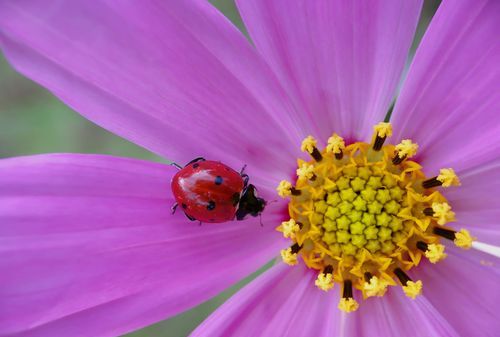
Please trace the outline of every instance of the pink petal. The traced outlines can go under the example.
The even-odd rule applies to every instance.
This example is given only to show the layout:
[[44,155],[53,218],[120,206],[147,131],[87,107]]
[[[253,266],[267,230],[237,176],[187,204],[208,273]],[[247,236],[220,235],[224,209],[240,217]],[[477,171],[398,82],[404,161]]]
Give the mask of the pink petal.
[[374,124],[383,120],[392,99],[402,71],[417,23],[422,1],[338,1],[320,0],[310,1],[259,0],[255,1],[237,1],[242,17],[257,48],[271,66],[294,102],[303,109],[297,118],[301,125],[309,125],[307,132],[325,140],[335,131],[348,138],[369,139]]
[[0,335],[20,333],[24,336],[116,336],[168,317],[187,309],[213,296],[255,270],[273,257],[283,244],[274,228],[282,216],[283,205],[277,203],[271,204],[264,217],[265,226],[261,227],[258,219],[217,225],[201,225],[187,220],[181,212],[171,216],[170,208],[173,203],[169,184],[175,169],[171,166],[128,159],[89,155],[44,155],[0,160],[0,167],[0,296],[3,308],[0,312]]
[[444,319],[440,313],[425,297],[421,296],[414,301],[405,296],[400,287],[391,287],[383,298],[370,298],[362,302],[358,311],[347,315],[346,323],[345,336],[368,337],[397,337],[401,336],[422,337],[458,337],[460,336],[448,322]]
[[500,57],[500,40],[498,36],[500,29],[500,2],[496,0],[480,0],[476,1],[446,1],[442,3],[427,31],[417,52],[393,114],[394,134],[393,139],[411,138],[420,145],[420,159],[429,173],[433,173],[443,167],[453,167],[459,171],[479,165],[499,156],[500,152],[500,126],[498,115],[500,108],[500,67],[498,61]]
[[430,302],[462,336],[497,336],[500,329],[500,322],[497,317],[500,309],[500,266],[499,259],[475,250],[461,251],[455,247],[448,247],[447,252],[449,257],[435,265],[423,265],[418,267],[418,278],[422,280],[424,285],[424,294]]
[[314,286],[315,273],[307,268],[302,264],[292,267],[279,263],[240,291],[218,309],[192,333],[191,337],[211,336],[257,336],[261,337],[292,336],[313,336],[317,337],[338,336],[341,326],[340,322],[341,318],[336,307],[338,300],[338,291],[325,293]]
[[466,228],[481,241],[500,246],[500,227],[499,223],[500,215],[500,160],[498,158],[490,162],[479,167],[461,172],[460,177],[462,185],[460,187],[450,188],[445,191],[445,195],[456,213],[457,223],[449,224],[458,229],[461,228]]
[[297,131],[289,116],[293,114],[293,108],[273,74],[241,33],[220,13],[206,1],[96,1],[79,0],[65,1],[22,0],[0,2],[0,43],[8,58],[19,71],[46,87],[70,106],[98,124],[165,157],[183,164],[199,155],[222,160],[235,167],[240,167],[245,163],[258,168],[270,177],[283,167],[283,158],[296,158],[295,152],[300,141]]

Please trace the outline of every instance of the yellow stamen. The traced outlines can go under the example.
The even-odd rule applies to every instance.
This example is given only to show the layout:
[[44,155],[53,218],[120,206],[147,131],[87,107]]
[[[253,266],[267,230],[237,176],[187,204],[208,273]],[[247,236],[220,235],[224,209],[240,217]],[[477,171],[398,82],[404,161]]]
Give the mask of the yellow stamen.
[[323,273],[323,272],[319,274],[315,282],[315,285],[320,289],[324,291],[327,291],[333,288],[334,284],[334,282],[332,273]]
[[392,136],[392,127],[391,123],[381,122],[374,126],[374,131],[376,132],[376,136],[383,138],[386,138]]
[[279,196],[284,198],[291,195],[291,191],[292,187],[293,187],[291,183],[285,180],[282,180],[276,189],[278,193]]
[[415,297],[421,294],[423,285],[421,280],[419,280],[415,282],[411,281],[407,281],[406,285],[404,287],[403,285],[403,290],[406,295],[407,296],[413,299],[417,298]]
[[287,248],[280,251],[283,262],[291,266],[296,265],[298,261],[297,260],[297,253],[293,253],[291,248]]
[[356,289],[362,292],[363,298],[384,295],[388,287],[401,283],[404,293],[414,299],[422,290],[422,282],[412,280],[405,272],[419,265],[423,255],[433,264],[447,257],[440,239],[454,240],[457,245],[466,248],[471,246],[472,238],[467,231],[456,232],[441,225],[456,219],[451,207],[438,187],[459,184],[458,179],[452,169],[441,170],[440,175],[429,178],[424,175],[422,166],[408,158],[415,155],[418,145],[404,139],[399,145],[384,144],[387,138],[393,134],[390,123],[381,123],[374,128],[376,132],[373,143],[357,142],[346,146],[342,138],[336,134],[330,136],[327,147],[320,151],[314,138],[308,136],[302,144],[302,149],[310,153],[312,158],[308,161],[299,159],[296,185],[283,181],[277,189],[280,196],[289,197],[288,211],[291,218],[276,228],[291,240],[291,247],[280,252],[284,262],[291,265],[297,264],[299,254],[305,266],[318,271],[316,286],[325,291],[331,289],[335,283],[343,283],[343,294],[338,308],[347,312],[355,311],[359,305],[354,299]]
[[311,136],[307,136],[303,141],[301,145],[301,151],[305,152],[312,153],[316,147],[317,143],[317,141]]
[[314,176],[314,166],[309,164],[305,164],[298,168],[296,172],[299,179],[312,179]]
[[416,153],[418,149],[418,144],[414,143],[409,139],[405,139],[395,147],[396,152],[397,152],[399,157],[402,158],[409,158],[413,157]]
[[331,153],[338,154],[342,152],[345,148],[345,144],[344,139],[337,134],[336,133],[328,139],[328,144],[326,148],[326,151]]
[[447,203],[446,202],[440,203],[435,202],[432,204],[433,216],[433,217],[437,219],[437,223],[440,225],[443,225],[449,222],[455,221],[455,213],[451,210],[451,206]]
[[454,241],[455,245],[461,248],[466,249],[470,249],[472,245],[472,242],[476,240],[476,238],[471,236],[468,230],[464,229],[461,229],[461,230],[455,233],[455,239]]
[[357,310],[359,306],[359,304],[354,300],[355,299],[351,297],[349,298],[342,298],[339,303],[338,306],[339,309],[347,313],[353,312]]
[[436,263],[442,260],[448,255],[444,253],[445,249],[445,246],[441,244],[428,244],[427,249],[428,250],[424,253],[431,263]]
[[284,237],[287,238],[294,238],[296,233],[300,231],[300,227],[293,218],[288,221],[285,221],[281,223],[281,228],[278,228],[278,230],[282,231]]
[[380,297],[384,295],[386,293],[388,284],[384,280],[380,279],[375,276],[372,276],[369,282],[365,282],[363,286],[363,288],[364,292],[367,297],[372,297],[376,296]]
[[437,180],[441,182],[443,187],[455,186],[459,186],[461,185],[460,181],[458,177],[455,173],[453,169],[449,168],[447,169],[441,169],[440,172],[441,173],[437,176]]

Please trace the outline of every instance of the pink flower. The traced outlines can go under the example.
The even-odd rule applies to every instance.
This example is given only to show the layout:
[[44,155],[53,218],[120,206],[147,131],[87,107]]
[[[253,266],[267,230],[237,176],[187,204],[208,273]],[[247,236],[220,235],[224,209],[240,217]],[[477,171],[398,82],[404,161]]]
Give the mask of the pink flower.
[[[371,142],[372,126],[383,120],[397,88],[423,1],[271,1],[267,0],[239,1],[238,6],[255,47],[225,18],[205,1],[83,1],[1,0],[0,5],[0,43],[8,59],[21,72],[46,87],[73,108],[96,123],[162,156],[183,164],[200,155],[238,168],[247,163],[249,176],[267,201],[278,199],[275,188],[282,179],[293,181],[301,142],[309,134],[324,143],[335,131],[349,144],[359,141]],[[116,336],[163,319],[198,305],[244,277],[291,245],[274,228],[289,217],[286,198],[269,204],[263,215],[263,228],[255,217],[246,221],[202,226],[187,222],[181,212],[172,217],[170,180],[176,169],[167,165],[99,155],[54,154],[0,160],[0,334],[20,336]],[[437,12],[415,56],[392,113],[393,140],[410,139],[419,145],[417,160],[430,178],[442,168],[453,167],[463,186],[442,192],[458,220],[449,227],[466,228],[482,242],[500,246],[499,112],[500,104],[500,1],[477,1],[445,1]],[[193,336],[493,336],[500,330],[497,314],[500,310],[499,261],[477,250],[462,251],[444,239],[448,258],[434,265],[425,261],[408,272],[412,279],[423,281],[424,295],[408,300],[399,287],[391,287],[383,297],[362,301],[356,289],[360,309],[348,315],[337,310],[341,285],[326,293],[313,286],[319,270],[307,268],[300,258],[294,268],[278,263],[223,305],[194,332]],[[427,212],[438,214],[439,205]]]

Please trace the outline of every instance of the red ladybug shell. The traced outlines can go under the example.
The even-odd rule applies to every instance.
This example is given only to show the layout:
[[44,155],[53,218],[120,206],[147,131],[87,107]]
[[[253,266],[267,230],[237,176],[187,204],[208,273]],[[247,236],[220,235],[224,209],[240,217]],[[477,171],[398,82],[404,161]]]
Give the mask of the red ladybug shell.
[[172,179],[172,191],[177,203],[187,215],[202,222],[217,223],[233,220],[234,219],[238,204],[244,185],[244,181],[240,174],[231,168],[219,162],[213,161],[199,161],[190,164],[180,170]]

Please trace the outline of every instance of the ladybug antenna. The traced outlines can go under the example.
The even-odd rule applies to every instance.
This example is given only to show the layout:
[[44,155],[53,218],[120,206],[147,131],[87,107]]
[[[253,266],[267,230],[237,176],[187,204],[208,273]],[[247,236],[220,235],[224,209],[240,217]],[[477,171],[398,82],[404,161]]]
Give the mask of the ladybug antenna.
[[262,213],[259,214],[259,219],[261,227],[264,227],[262,220]]
[[246,174],[244,172],[247,166],[247,163],[246,165],[245,163],[240,171],[240,175],[243,176]]
[[170,165],[175,167],[180,170],[181,169],[183,169],[181,168],[183,167],[178,164],[174,162],[173,162],[171,163],[170,164]]

